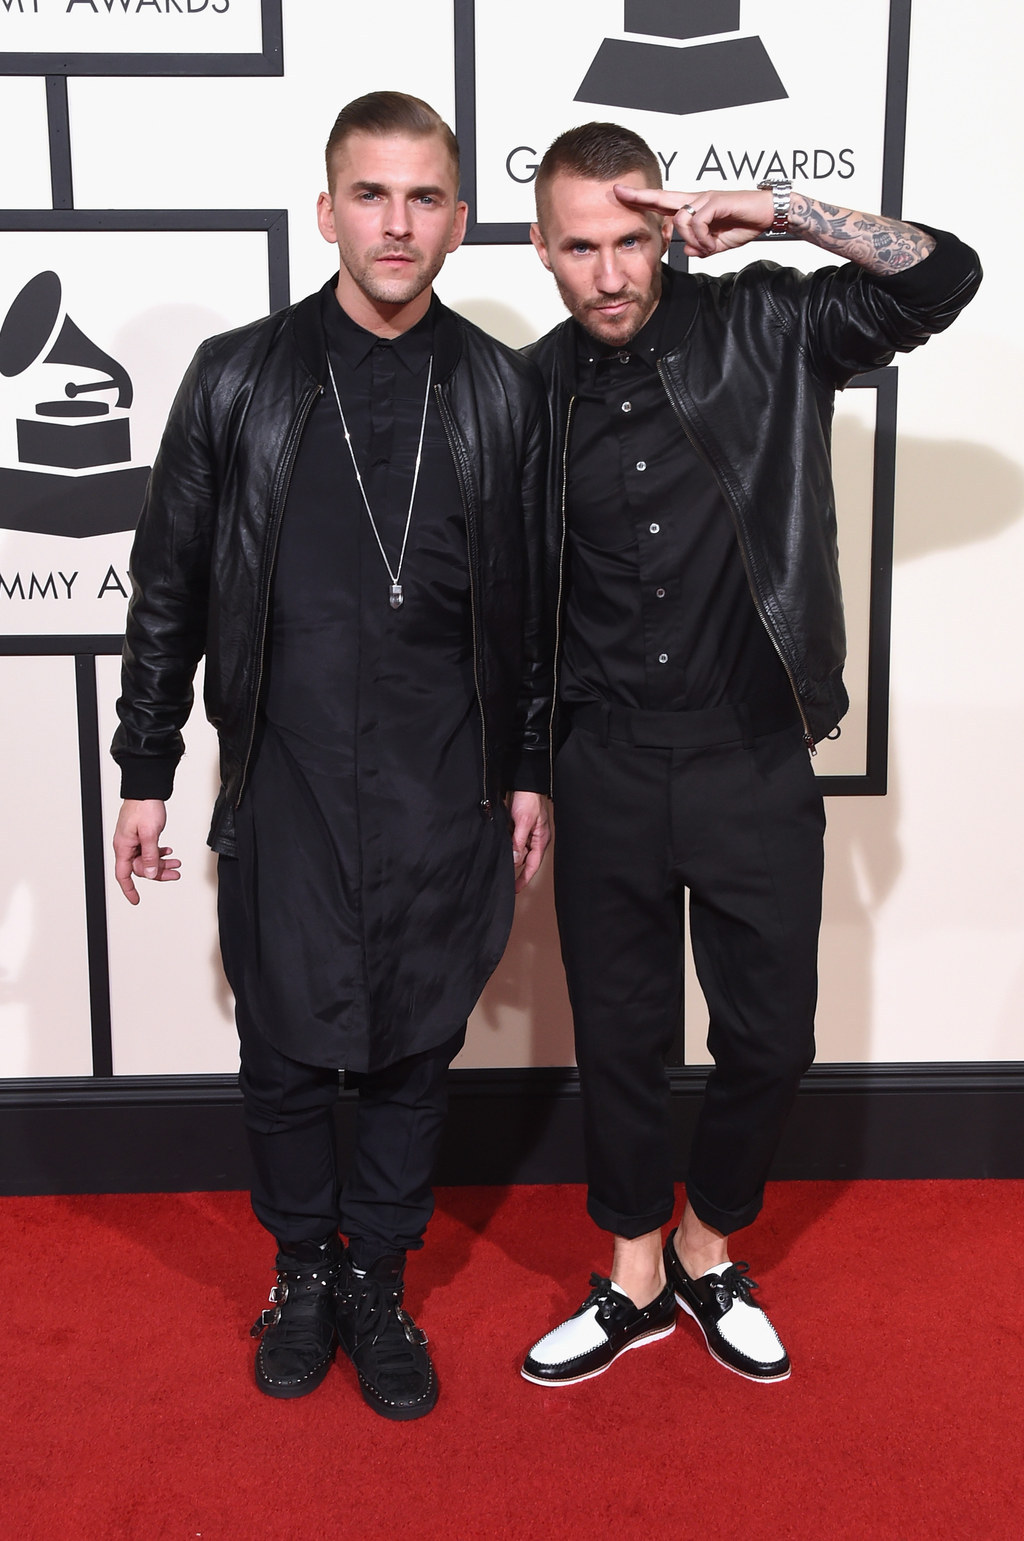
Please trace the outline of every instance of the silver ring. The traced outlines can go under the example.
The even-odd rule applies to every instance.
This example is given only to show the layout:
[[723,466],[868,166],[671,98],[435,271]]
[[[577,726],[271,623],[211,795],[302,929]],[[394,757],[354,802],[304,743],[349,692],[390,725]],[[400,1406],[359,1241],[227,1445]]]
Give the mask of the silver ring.
[[692,205],[688,204],[685,204],[682,206],[685,211],[691,215],[694,215],[696,211]]

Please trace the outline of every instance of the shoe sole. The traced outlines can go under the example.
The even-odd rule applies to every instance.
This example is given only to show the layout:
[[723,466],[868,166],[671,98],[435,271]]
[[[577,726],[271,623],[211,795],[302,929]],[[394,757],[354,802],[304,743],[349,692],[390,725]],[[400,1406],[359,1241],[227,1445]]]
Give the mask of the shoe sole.
[[627,1351],[662,1339],[672,1334],[675,1330],[675,1321],[670,1326],[638,1335],[627,1343],[605,1364],[584,1374],[568,1378],[551,1379],[535,1376],[527,1372],[525,1366],[521,1367],[520,1375],[534,1385],[558,1387],[578,1384],[588,1379],[594,1378],[602,1374],[608,1369]]
[[295,1383],[271,1381],[261,1374],[258,1357],[255,1364],[255,1379],[258,1389],[265,1394],[276,1399],[296,1399],[310,1394],[320,1386],[328,1374],[334,1359],[334,1349],[323,1361],[300,1382]]
[[761,1375],[740,1369],[716,1352],[699,1318],[684,1299],[676,1292],[675,1298],[680,1308],[695,1321],[703,1336],[710,1355],[720,1364],[739,1376],[755,1383],[776,1383],[784,1381],[791,1376],[791,1367],[781,1374]]
[[432,1373],[428,1389],[423,1399],[417,1403],[409,1404],[391,1403],[386,1401],[353,1365],[356,1371],[362,1396],[367,1405],[379,1415],[391,1421],[412,1421],[430,1413],[436,1405],[439,1395],[439,1384],[436,1374]]

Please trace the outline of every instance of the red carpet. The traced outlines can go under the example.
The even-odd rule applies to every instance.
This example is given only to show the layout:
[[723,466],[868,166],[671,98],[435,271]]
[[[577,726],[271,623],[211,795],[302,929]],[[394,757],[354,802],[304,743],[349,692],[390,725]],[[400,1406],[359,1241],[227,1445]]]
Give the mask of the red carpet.
[[426,1251],[411,1260],[408,1305],[430,1334],[443,1391],[436,1413],[416,1424],[387,1424],[361,1402],[350,1366],[339,1362],[316,1393],[300,1402],[272,1402],[254,1389],[248,1331],[272,1282],[268,1244],[240,1194],[0,1199],[5,1281],[2,1465],[4,1534],[20,1541],[317,1541],[321,1538],[471,1538],[735,1541],[1017,1541],[1024,1534],[1024,1182],[778,1183],[742,1246],[795,1364],[790,1382],[755,1386],[714,1364],[685,1317],[671,1338],[627,1354],[604,1376],[558,1393],[526,1384],[517,1373],[523,1349],[582,1299],[591,1267],[606,1264],[600,1236],[584,1216],[579,1188],[443,1189]]

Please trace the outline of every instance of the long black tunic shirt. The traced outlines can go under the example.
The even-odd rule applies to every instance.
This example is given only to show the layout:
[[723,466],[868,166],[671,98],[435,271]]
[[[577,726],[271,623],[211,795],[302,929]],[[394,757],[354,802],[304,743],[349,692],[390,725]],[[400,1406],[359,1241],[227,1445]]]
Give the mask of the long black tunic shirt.
[[567,492],[568,578],[561,696],[568,703],[604,702],[613,706],[660,711],[702,710],[729,704],[755,705],[760,716],[798,721],[798,710],[788,677],[753,603],[730,511],[712,473],[690,445],[657,372],[657,359],[677,345],[684,325],[673,307],[670,274],[661,301],[636,337],[621,349],[594,340],[577,324],[577,388],[569,447]]
[[[249,987],[261,1029],[280,1051],[304,1063],[373,1070],[443,1042],[463,1023],[505,947],[512,914],[513,872],[506,821],[484,819],[479,809],[481,730],[474,681],[466,528],[452,456],[431,390],[418,487],[401,576],[405,603],[396,611],[389,604],[391,581],[360,495],[330,382],[303,434],[284,510],[271,601],[259,741],[248,794],[239,811],[239,842],[251,932]],[[354,324],[329,293],[323,307],[325,338],[364,486],[392,569],[397,565],[408,508],[432,347],[433,314],[396,340],[383,341]]]

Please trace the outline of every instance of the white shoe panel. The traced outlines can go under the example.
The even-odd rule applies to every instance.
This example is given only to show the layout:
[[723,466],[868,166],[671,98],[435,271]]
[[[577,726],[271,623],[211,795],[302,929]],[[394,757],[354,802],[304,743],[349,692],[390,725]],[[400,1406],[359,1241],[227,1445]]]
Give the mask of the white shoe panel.
[[769,1319],[760,1308],[734,1300],[732,1308],[717,1321],[717,1329],[722,1338],[732,1347],[758,1363],[769,1364],[782,1359],[785,1353],[783,1346]]
[[[731,1309],[718,1319],[716,1326],[719,1334],[734,1349],[760,1364],[772,1364],[782,1359],[786,1352],[768,1316],[757,1306],[734,1298]],[[731,1265],[727,1262],[707,1270],[704,1276],[724,1274]]]
[[538,1364],[555,1365],[566,1363],[605,1345],[609,1337],[597,1320],[598,1306],[594,1305],[580,1315],[571,1317],[546,1335],[530,1350],[529,1358]]

